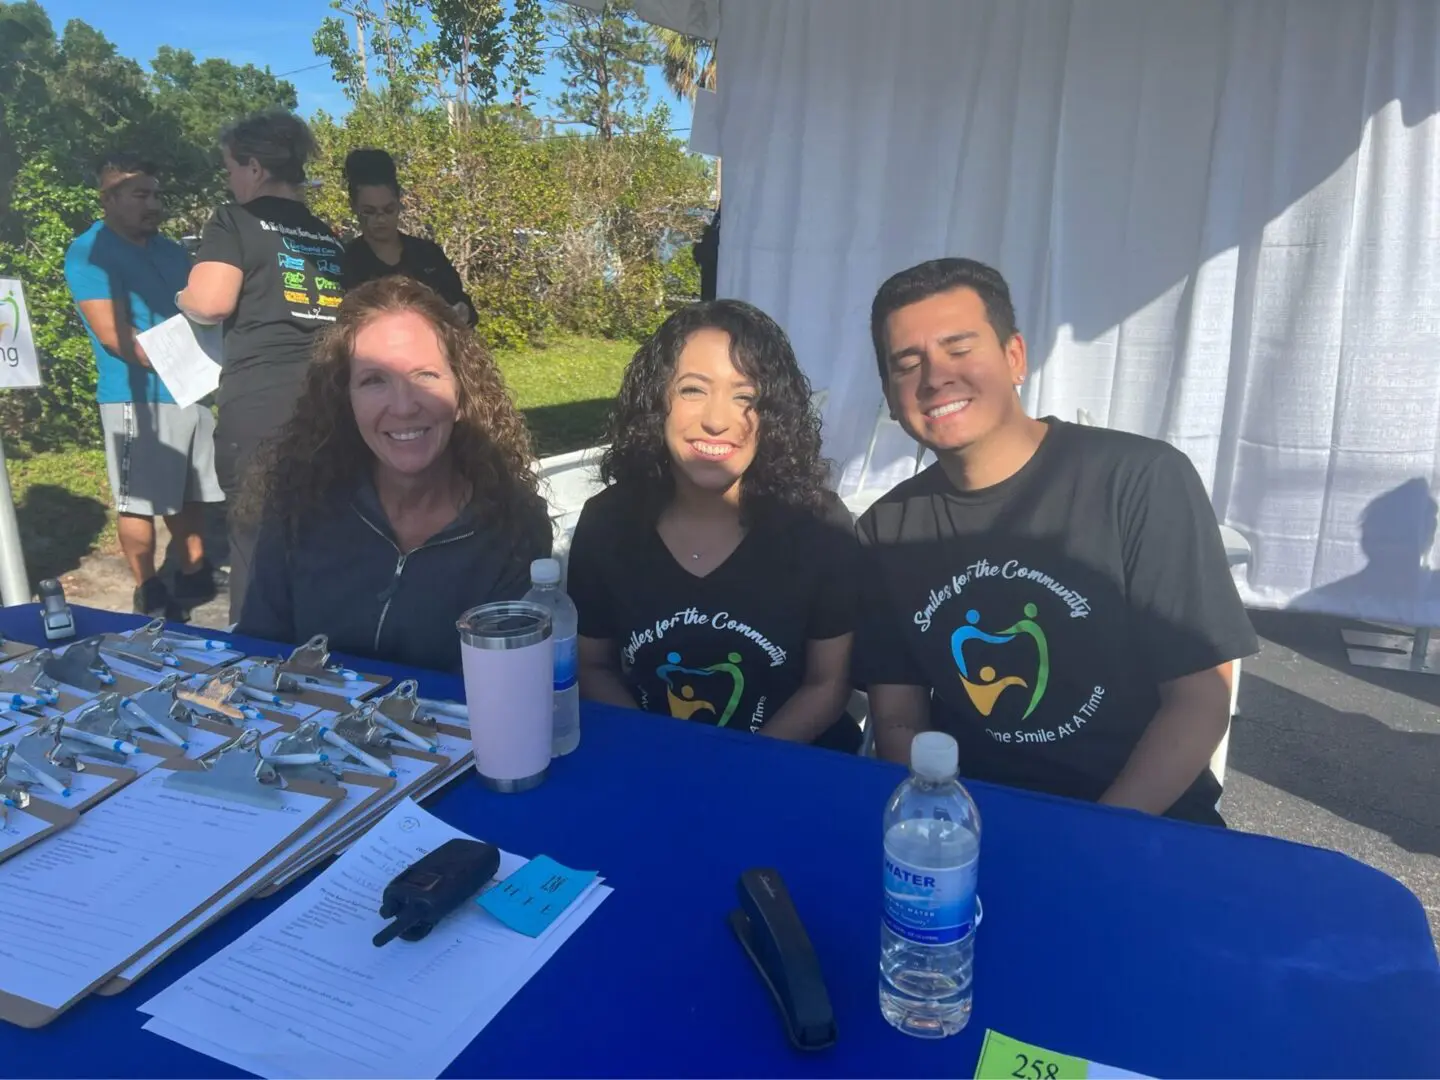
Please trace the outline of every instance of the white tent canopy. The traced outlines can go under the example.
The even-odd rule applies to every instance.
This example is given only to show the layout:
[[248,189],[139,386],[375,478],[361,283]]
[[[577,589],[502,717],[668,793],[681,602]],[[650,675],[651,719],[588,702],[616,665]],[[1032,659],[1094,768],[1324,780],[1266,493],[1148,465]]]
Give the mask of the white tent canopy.
[[827,452],[843,466],[842,493],[893,482],[914,470],[914,446],[892,425],[873,436],[881,397],[866,326],[872,293],[888,274],[929,257],[962,253],[997,265],[1010,281],[1032,362],[1024,400],[1033,413],[1072,419],[1083,409],[1101,423],[1169,440],[1193,458],[1221,517],[1252,543],[1245,600],[1426,626],[1440,624],[1440,596],[1432,586],[1440,417],[1440,3],[1418,0],[638,0],[642,19],[718,40],[719,93],[696,113],[694,140],[726,161],[719,291],[757,303],[785,325],[816,388],[824,388]]

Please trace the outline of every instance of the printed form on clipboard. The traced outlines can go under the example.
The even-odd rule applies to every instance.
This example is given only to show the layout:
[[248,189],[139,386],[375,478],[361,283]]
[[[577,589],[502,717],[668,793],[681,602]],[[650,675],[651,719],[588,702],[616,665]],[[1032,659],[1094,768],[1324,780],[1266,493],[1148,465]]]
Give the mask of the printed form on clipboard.
[[[308,886],[255,927],[140,1007],[152,1016],[145,1029],[263,1077],[437,1077],[598,907],[612,889],[596,880],[538,938],[510,930],[471,901],[463,904],[419,942],[393,941],[377,949],[371,939],[387,923],[378,913],[385,884],[427,853],[464,834],[404,799],[345,855]],[[522,857],[502,852],[499,879],[526,864]],[[303,1032],[280,1018],[307,1017]]]
[[129,784],[65,829],[0,865],[0,1018],[27,1027],[41,1027],[239,882],[338,802],[342,793],[311,786],[274,789],[254,801],[177,786],[176,776],[206,772],[192,761],[164,764]]

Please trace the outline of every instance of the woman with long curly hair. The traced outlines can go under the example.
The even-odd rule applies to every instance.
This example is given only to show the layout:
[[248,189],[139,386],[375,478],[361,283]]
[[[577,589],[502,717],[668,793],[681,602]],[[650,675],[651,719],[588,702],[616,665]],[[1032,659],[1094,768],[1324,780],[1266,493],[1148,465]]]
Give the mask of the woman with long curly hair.
[[810,405],[810,388],[783,330],[759,309],[734,299],[694,304],[674,313],[632,358],[611,417],[611,442],[600,467],[607,489],[586,502],[572,540],[568,587],[579,613],[579,674],[582,697],[736,730],[853,751],[860,742],[859,729],[843,712],[850,690],[848,672],[854,616],[856,542],[848,513],[827,488],[818,417]]
[[264,450],[239,512],[262,520],[254,570],[238,627],[240,634],[293,643],[324,632],[335,650],[433,669],[456,670],[461,662],[455,621],[465,609],[488,601],[520,598],[529,587],[529,562],[549,555],[552,539],[545,504],[538,494],[528,432],[490,355],[449,306],[427,286],[394,276],[353,289],[317,347],[294,415]]

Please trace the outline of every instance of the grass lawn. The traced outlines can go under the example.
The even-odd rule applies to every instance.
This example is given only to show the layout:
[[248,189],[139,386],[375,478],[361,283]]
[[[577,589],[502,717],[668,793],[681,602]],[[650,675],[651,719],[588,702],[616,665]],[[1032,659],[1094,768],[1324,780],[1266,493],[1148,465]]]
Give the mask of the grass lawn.
[[624,369],[637,348],[635,342],[575,337],[554,339],[546,348],[497,353],[497,359],[535,438],[537,454],[542,457],[587,447],[602,442],[609,406],[618,390]]
[[[104,451],[95,447],[6,458],[26,559],[32,580],[74,570],[82,557],[96,551],[118,551]],[[593,445],[602,441],[608,408],[636,346],[634,342],[562,336],[543,348],[501,352],[496,357],[535,437],[537,454],[546,456]]]

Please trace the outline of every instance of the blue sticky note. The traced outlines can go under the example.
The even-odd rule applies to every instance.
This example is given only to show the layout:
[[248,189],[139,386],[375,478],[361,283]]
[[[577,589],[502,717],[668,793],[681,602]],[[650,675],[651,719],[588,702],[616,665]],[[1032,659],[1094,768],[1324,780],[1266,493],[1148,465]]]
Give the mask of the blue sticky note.
[[531,860],[521,868],[477,897],[479,906],[513,930],[530,937],[537,937],[551,925],[598,876],[597,872],[577,871],[566,868],[549,857],[542,855]]

